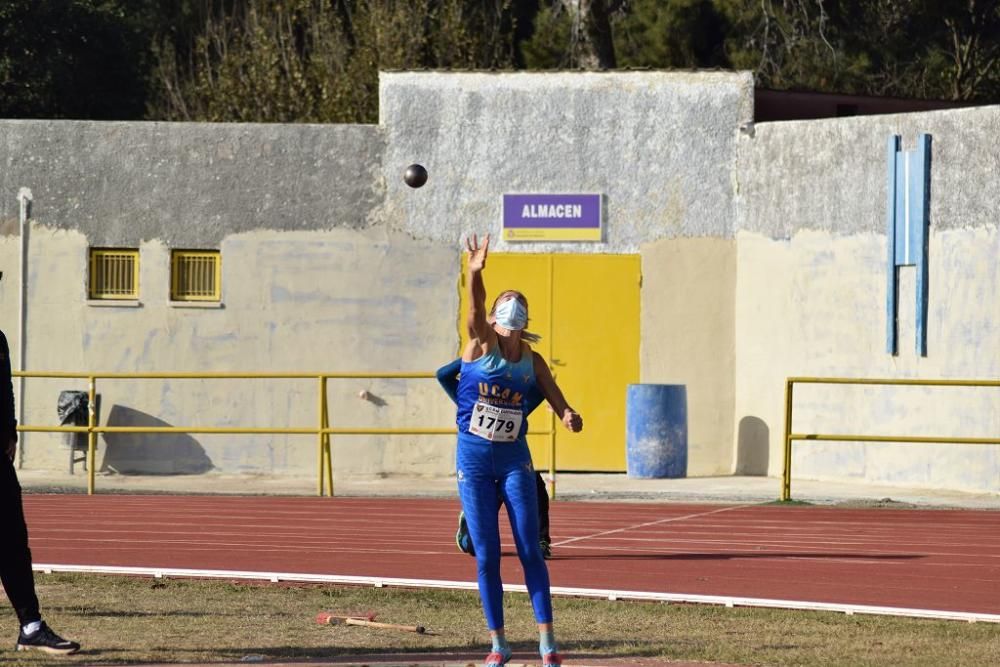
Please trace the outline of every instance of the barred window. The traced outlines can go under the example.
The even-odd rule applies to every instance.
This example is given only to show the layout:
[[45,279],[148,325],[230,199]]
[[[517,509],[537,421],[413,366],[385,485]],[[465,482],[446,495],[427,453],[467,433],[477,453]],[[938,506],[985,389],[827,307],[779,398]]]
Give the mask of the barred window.
[[175,301],[221,301],[221,259],[219,251],[207,251],[173,250],[172,254],[171,287],[171,299]]
[[125,300],[138,300],[139,254],[138,249],[124,249],[92,248],[90,252],[88,293],[90,299]]

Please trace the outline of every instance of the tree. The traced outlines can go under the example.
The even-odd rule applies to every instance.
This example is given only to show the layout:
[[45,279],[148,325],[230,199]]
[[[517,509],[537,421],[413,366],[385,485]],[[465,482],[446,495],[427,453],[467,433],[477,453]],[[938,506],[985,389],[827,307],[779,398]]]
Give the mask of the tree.
[[139,21],[125,9],[124,2],[109,0],[1,0],[0,5],[0,117],[121,119],[141,117],[144,109],[144,72],[149,60]]
[[524,45],[526,61],[532,68],[574,68],[607,70],[617,68],[617,62],[612,25],[613,16],[624,9],[627,0],[549,0],[549,4],[545,5],[538,13],[538,25],[533,38]]
[[931,51],[929,59],[933,75],[940,79],[944,95],[950,99],[966,101],[981,101],[996,100],[1000,94],[1000,0],[965,0],[961,2],[939,0],[928,3],[941,20],[933,22],[940,30],[940,35]]
[[776,89],[793,88],[832,92],[861,92],[862,84],[870,59],[850,48],[851,34],[859,29],[858,6],[883,0],[846,1],[826,0],[717,0],[717,6],[732,28],[726,39],[726,49],[730,61],[735,68],[753,70],[757,86]]
[[162,118],[181,120],[291,122],[374,122],[377,118],[377,78],[379,69],[462,68],[507,68],[512,65],[512,22],[508,0],[486,0],[472,3],[461,0],[342,0],[327,2],[318,0],[248,0],[247,5],[209,16],[204,32],[195,39],[186,63],[169,41],[162,42],[156,78],[160,90],[153,113]]
[[34,118],[243,120],[341,122],[374,122],[377,116],[378,69],[520,69],[650,67],[751,69],[760,87],[998,103],[1000,97],[1000,0],[0,0],[0,116]]
[[615,22],[615,46],[620,66],[628,67],[679,68],[704,68],[727,67],[729,63],[725,50],[725,36],[730,26],[711,0],[634,0],[628,4],[628,11],[620,13]]
[[996,101],[1000,95],[1000,0],[714,0],[731,27],[726,37],[726,50],[733,67],[752,69],[758,86],[907,97],[951,99],[958,101]]

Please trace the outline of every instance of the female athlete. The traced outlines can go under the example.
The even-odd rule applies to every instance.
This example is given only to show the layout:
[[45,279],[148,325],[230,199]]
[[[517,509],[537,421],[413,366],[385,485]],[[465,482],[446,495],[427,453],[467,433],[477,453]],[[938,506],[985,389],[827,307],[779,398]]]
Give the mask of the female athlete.
[[458,393],[458,440],[456,460],[459,494],[476,555],[480,596],[493,645],[484,666],[499,667],[510,661],[512,653],[504,633],[498,503],[501,499],[507,510],[540,635],[539,651],[545,667],[561,667],[562,661],[555,643],[548,571],[538,543],[538,517],[535,475],[526,440],[527,422],[526,397],[531,390],[539,390],[568,429],[575,433],[582,429],[582,418],[569,406],[543,358],[531,350],[528,341],[538,337],[525,330],[528,320],[528,305],[525,296],[515,290],[502,291],[487,314],[483,276],[490,240],[488,234],[482,242],[474,235],[465,242],[469,252],[468,277],[470,309],[467,322],[470,340],[463,353]]

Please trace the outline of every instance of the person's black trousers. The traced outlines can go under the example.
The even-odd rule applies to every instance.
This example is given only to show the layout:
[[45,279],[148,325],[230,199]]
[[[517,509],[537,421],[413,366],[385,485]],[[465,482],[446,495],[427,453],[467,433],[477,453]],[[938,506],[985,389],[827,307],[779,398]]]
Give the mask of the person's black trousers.
[[38,601],[35,591],[31,555],[29,548],[27,528],[24,517],[21,490],[13,464],[6,456],[0,454],[0,519],[0,580],[22,626],[29,623],[41,620]]
[[541,473],[536,470],[536,482],[538,503],[539,527],[539,539],[547,542],[551,542],[549,524],[549,498],[545,481]]

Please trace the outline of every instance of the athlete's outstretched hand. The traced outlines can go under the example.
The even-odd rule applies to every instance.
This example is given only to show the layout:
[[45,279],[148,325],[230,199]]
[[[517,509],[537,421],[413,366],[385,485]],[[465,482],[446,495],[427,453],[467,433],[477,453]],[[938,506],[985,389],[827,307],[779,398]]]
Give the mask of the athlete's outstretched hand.
[[564,425],[570,432],[578,432],[582,430],[583,426],[583,421],[581,416],[570,408],[567,408],[564,412],[562,419]]
[[466,247],[470,254],[468,267],[470,271],[474,273],[484,270],[488,252],[490,237],[489,233],[485,236],[481,246],[477,237],[474,233],[472,236],[466,238]]

